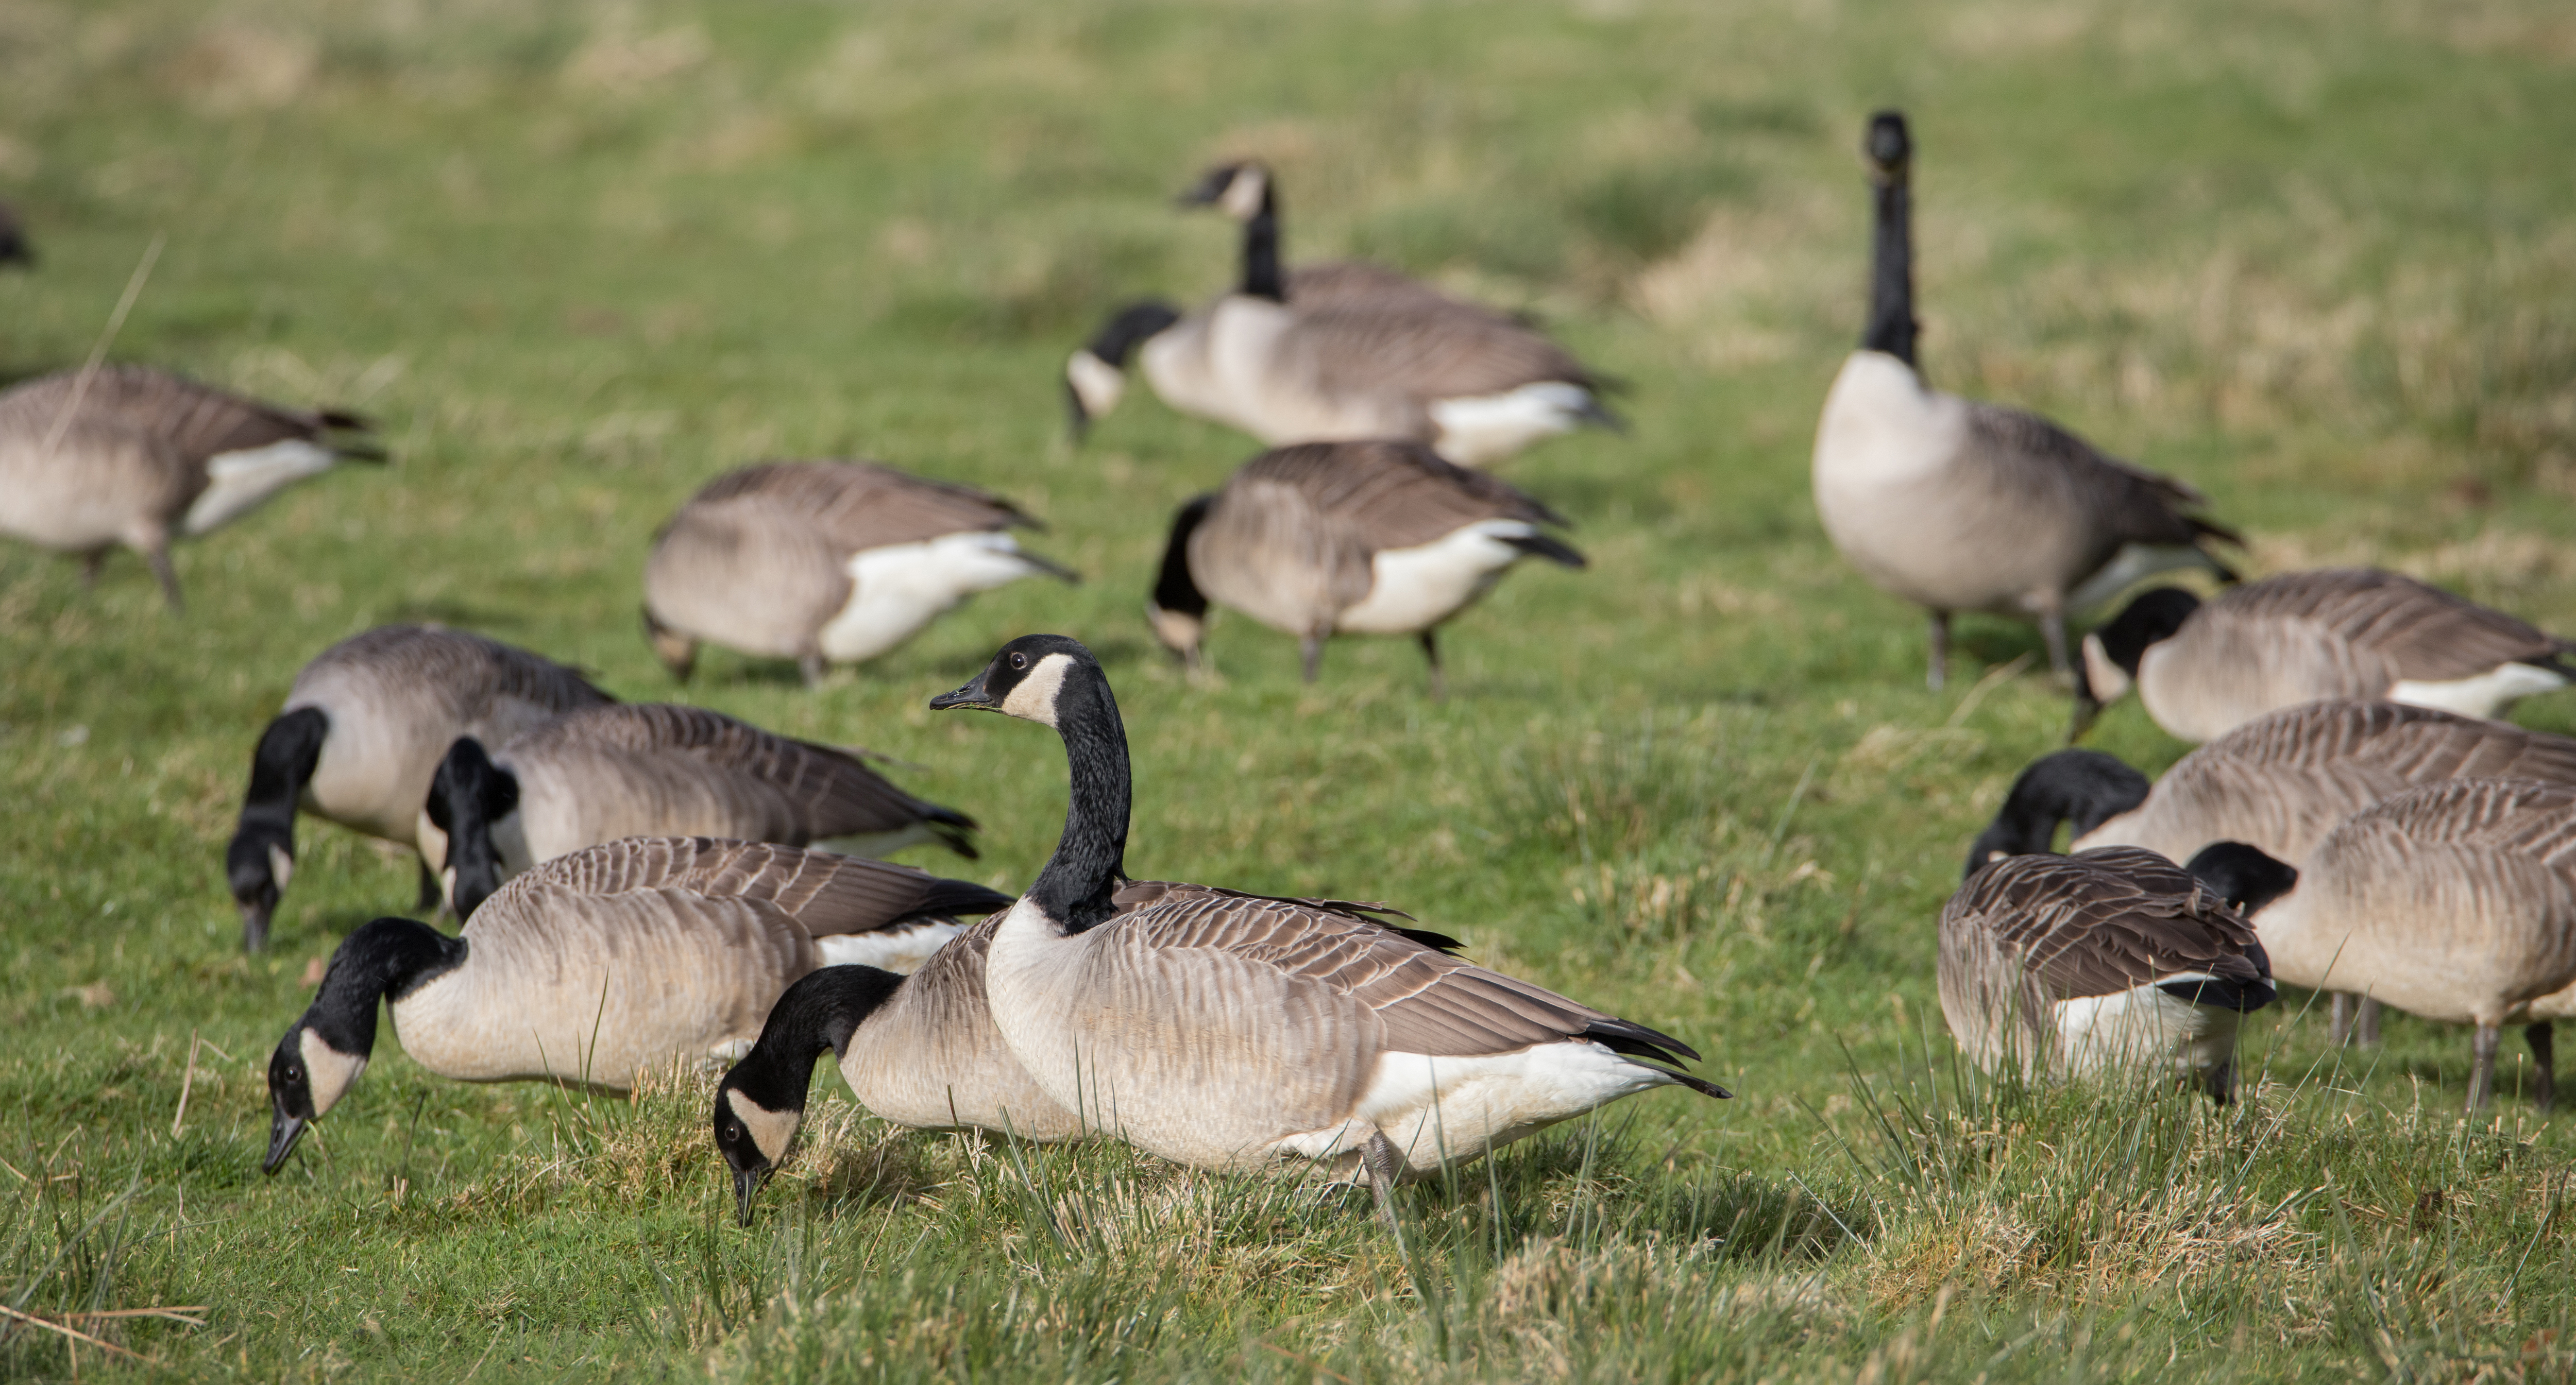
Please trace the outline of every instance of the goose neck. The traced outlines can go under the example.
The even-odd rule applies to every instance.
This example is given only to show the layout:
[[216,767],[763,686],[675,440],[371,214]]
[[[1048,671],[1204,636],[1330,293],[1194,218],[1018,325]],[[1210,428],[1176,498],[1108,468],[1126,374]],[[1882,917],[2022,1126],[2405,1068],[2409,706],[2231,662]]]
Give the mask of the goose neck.
[[380,999],[400,1000],[421,985],[464,964],[471,948],[466,939],[447,937],[425,923],[387,916],[354,931],[337,949],[303,1024],[341,1052],[362,1057],[372,1052]]
[[768,1110],[803,1109],[814,1065],[826,1048],[846,1057],[856,1034],[884,1009],[906,980],[900,975],[860,964],[822,967],[791,986],[774,1005],[754,1048],[727,1081]]
[[1910,188],[1902,177],[1890,177],[1877,182],[1870,316],[1862,343],[1864,349],[1884,352],[1911,366],[1916,365],[1917,323],[1913,314],[1912,257],[1910,233]]
[[1056,725],[1067,753],[1070,786],[1067,814],[1059,846],[1029,890],[1030,897],[1064,934],[1078,934],[1106,920],[1114,910],[1112,895],[1125,876],[1123,856],[1128,830],[1132,793],[1128,747],[1120,715],[1106,678],[1087,661],[1068,674],[1056,698]]
[[1265,183],[1261,202],[1254,215],[1245,221],[1243,272],[1241,291],[1244,295],[1285,303],[1284,276],[1281,263],[1280,236],[1275,184]]

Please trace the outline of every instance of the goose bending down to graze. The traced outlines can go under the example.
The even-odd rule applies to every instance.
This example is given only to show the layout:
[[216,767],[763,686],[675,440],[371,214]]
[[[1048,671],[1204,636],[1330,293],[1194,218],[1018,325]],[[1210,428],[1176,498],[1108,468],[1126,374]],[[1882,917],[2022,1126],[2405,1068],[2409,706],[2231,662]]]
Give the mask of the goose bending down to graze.
[[2234,1086],[2234,1055],[2241,1016],[2275,999],[2264,951],[2244,916],[2293,884],[2297,872],[2249,847],[2226,842],[2209,848],[2185,868],[2143,848],[2111,847],[2064,856],[2026,854],[1974,865],[1939,917],[1938,985],[1946,1022],[1963,1049],[1985,1071],[2009,1063],[2024,1071],[2092,1072],[2116,1067],[2167,1071],[2194,1079],[2217,1101],[2228,1101]]
[[993,933],[985,973],[992,1014],[1009,1049],[1047,1095],[1097,1128],[1164,1158],[1200,1167],[1244,1168],[1296,1157],[1367,1173],[1391,1219],[1388,1191],[1397,1178],[1456,1163],[1636,1091],[1676,1084],[1719,1098],[1724,1090],[1667,1066],[1699,1056],[1679,1040],[1451,956],[1452,940],[1383,923],[1389,906],[1261,897],[1202,885],[1125,881],[1130,782],[1126,737],[1107,678],[1084,645],[1060,635],[1031,635],[1007,643],[975,680],[929,705],[997,711],[1055,728],[1065,745],[1072,788],[1059,848]]
[[1861,347],[1847,358],[1826,399],[1813,450],[1813,492],[1821,523],[1837,548],[1873,585],[1930,611],[1930,686],[1944,686],[1951,614],[1973,610],[2037,623],[2058,674],[2071,672],[2065,629],[2068,614],[2109,599],[2143,576],[2178,567],[2200,567],[2234,578],[2208,551],[2210,540],[2240,542],[2233,532],[2189,513],[2206,499],[2182,482],[2115,459],[2047,420],[2018,410],[1965,400],[1930,388],[1917,368],[1912,300],[1909,193],[1910,141],[1902,115],[1883,111],[1872,118],[1866,146],[1876,182],[1877,212],[1871,315]]
[[916,1128],[981,1130],[1043,1143],[1070,1139],[1082,1133],[1082,1121],[1043,1092],[1005,1046],[986,1001],[986,955],[996,923],[988,918],[951,939],[909,976],[859,964],[824,967],[796,982],[779,998],[752,1049],[720,1081],[714,1107],[715,1142],[733,1173],[741,1221],[749,1225],[757,1188],[787,1152],[802,1122],[815,1061],[826,1048],[835,1053],[843,1080],[862,1106],[884,1120]]
[[586,709],[539,725],[490,751],[474,737],[458,738],[435,773],[418,825],[424,855],[442,875],[459,918],[467,918],[507,878],[550,858],[624,837],[700,835],[803,845],[814,843],[875,857],[912,844],[933,841],[968,859],[976,859],[972,817],[905,794],[850,751],[782,737],[707,709],[665,704],[633,704]]
[[[578,670],[477,635],[430,626],[392,625],[366,631],[325,649],[299,672],[280,712],[259,739],[238,824],[226,853],[227,882],[241,914],[245,948],[260,951],[295,862],[294,820],[298,809],[378,838],[418,847],[421,809],[440,761],[460,736],[498,745],[564,713],[614,703]],[[420,908],[433,907],[440,895],[425,862]]]
[[2152,720],[2178,739],[2203,742],[2274,709],[2325,698],[2381,700],[2431,707],[2474,717],[2500,717],[2521,697],[2565,688],[2576,675],[2569,643],[2521,620],[2404,576],[2376,569],[2346,568],[2288,573],[2247,583],[2206,602],[2181,589],[2160,588],[2143,593],[2084,641],[2084,675],[2079,681],[2080,720],[2135,688]]
[[913,476],[870,461],[767,462],[732,471],[708,484],[675,514],[658,536],[645,570],[645,624],[655,651],[678,680],[688,680],[700,640],[756,656],[795,659],[809,686],[820,682],[827,662],[858,663],[891,651],[971,596],[1039,573],[1074,582],[1075,574],[1021,548],[1011,529],[1044,527],[1011,503],[971,487]]
[[383,462],[384,452],[356,436],[371,428],[365,420],[341,411],[297,411],[248,399],[148,367],[115,365],[43,376],[0,392],[0,532],[45,548],[84,556],[86,579],[94,581],[109,549],[122,544],[144,555],[174,612],[184,606],[168,546],[177,537],[202,535],[250,511],[284,488],[348,460]]
[[1385,440],[1307,444],[1265,452],[1241,468],[1221,491],[1193,499],[1177,513],[1148,615],[1160,641],[1197,665],[1211,600],[1300,639],[1304,678],[1316,679],[1324,640],[1338,633],[1414,635],[1429,660],[1433,696],[1444,693],[1436,628],[1485,595],[1511,566],[1531,555],[1579,569],[1585,557],[1542,529],[1567,522],[1547,506],[1497,478],[1454,465],[1421,444]]
[[312,1004],[279,1041],[267,1070],[274,1122],[264,1169],[274,1174],[304,1129],[342,1098],[371,1058],[379,999],[387,1001],[397,1035],[410,1059],[440,1076],[469,1081],[544,1080],[622,1090],[655,1065],[675,1057],[728,1060],[752,1044],[782,990],[817,967],[896,962],[959,932],[958,919],[1008,907],[1008,897],[972,883],[940,879],[908,867],[776,845],[695,838],[629,838],[550,860],[511,881],[453,938],[415,920],[382,917],[352,933],[336,950]]
[[[1599,399],[1603,383],[1571,355],[1526,324],[1375,267],[1339,265],[1284,277],[1277,264],[1274,233],[1267,257],[1249,251],[1239,287],[1187,316],[1156,300],[1126,306],[1067,363],[1068,402],[1077,436],[1120,401],[1128,359],[1135,355],[1156,395],[1180,411],[1239,428],[1272,446],[1307,441],[1397,437],[1423,443],[1463,466],[1490,466],[1546,438],[1589,424],[1618,426]],[[1258,182],[1262,208],[1272,209],[1267,175],[1249,166],[1230,171],[1237,186]],[[1214,198],[1223,206],[1241,200],[1230,191]]]
[[2301,865],[2299,887],[2252,917],[2279,979],[2313,989],[2352,990],[2428,1020],[2475,1026],[2468,1108],[2474,1111],[2490,1097],[2501,1025],[2526,1022],[2535,1062],[2535,1096],[2545,1108],[2553,1097],[2552,1019],[2576,1012],[2567,993],[2576,981],[2576,787],[2516,779],[2463,779],[2416,785],[2361,811],[2331,830]]

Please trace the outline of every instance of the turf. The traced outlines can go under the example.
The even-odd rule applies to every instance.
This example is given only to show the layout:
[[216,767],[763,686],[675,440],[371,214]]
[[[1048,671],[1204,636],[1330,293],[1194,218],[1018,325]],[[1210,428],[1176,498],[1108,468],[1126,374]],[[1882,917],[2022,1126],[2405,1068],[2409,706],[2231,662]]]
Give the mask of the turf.
[[[110,354],[379,418],[397,463],[330,475],[178,555],[190,611],[168,617],[140,563],[120,555],[93,592],[62,559],[0,547],[0,1304],[87,1332],[0,1328],[0,1370],[18,1378],[1505,1379],[2552,1378],[2572,1369],[2567,1137],[2515,1094],[2462,1123],[2467,1035],[2397,1018],[2382,1050],[2334,1055],[2301,994],[2251,1025],[2249,1099],[2221,1112],[2163,1088],[2029,1090],[1959,1074],[1933,998],[1931,928],[1968,838],[2066,717],[2022,628],[1969,619],[1950,691],[1923,691],[1919,616],[1866,587],[1825,545],[1807,498],[1806,453],[1822,392],[1860,324],[1867,212],[1855,139],[1869,108],[1902,103],[1916,122],[1926,367],[1944,386],[2030,405],[2200,487],[2253,536],[2252,569],[2371,560],[2576,630],[2576,22],[2548,0],[2183,3],[1367,4],[502,4],[11,0],[0,8],[0,196],[20,205],[43,262],[0,278],[0,375],[78,364],[156,237],[164,244]],[[1690,1039],[1734,1101],[1658,1092],[1405,1196],[1402,1251],[1360,1201],[1249,1178],[1182,1175],[1109,1147],[1047,1152],[890,1131],[835,1096],[744,1232],[703,1129],[707,1075],[677,1070],[633,1099],[433,1080],[392,1043],[284,1174],[263,1180],[264,1059],[341,935],[412,900],[407,858],[311,823],[270,955],[243,957],[219,865],[253,742],[299,664],[335,638],[391,619],[443,619],[585,664],[626,698],[677,697],[905,760],[904,782],[987,823],[981,880],[1018,887],[1053,846],[1063,760],[1041,728],[925,711],[1012,633],[1060,629],[1099,650],[1127,713],[1140,781],[1129,861],[1141,875],[1397,902],[1494,964]],[[1590,571],[1524,570],[1449,631],[1451,700],[1432,705],[1408,643],[1338,642],[1310,689],[1285,638],[1222,622],[1209,686],[1186,684],[1140,620],[1166,514],[1254,449],[1139,397],[1069,447],[1055,378],[1065,353],[1126,296],[1201,296],[1227,277],[1232,228],[1168,204],[1205,163],[1254,154],[1279,168],[1292,258],[1364,253],[1539,318],[1628,388],[1629,431],[1552,442],[1508,474],[1575,517]],[[1089,580],[1007,588],[811,696],[788,667],[714,653],[675,690],[637,630],[638,573],[650,532],[704,478],[755,457],[858,454],[999,489],[1052,523],[1035,543]],[[2093,740],[2153,772],[2182,751],[2127,704]],[[2565,698],[2526,704],[2526,724],[2576,729]]]

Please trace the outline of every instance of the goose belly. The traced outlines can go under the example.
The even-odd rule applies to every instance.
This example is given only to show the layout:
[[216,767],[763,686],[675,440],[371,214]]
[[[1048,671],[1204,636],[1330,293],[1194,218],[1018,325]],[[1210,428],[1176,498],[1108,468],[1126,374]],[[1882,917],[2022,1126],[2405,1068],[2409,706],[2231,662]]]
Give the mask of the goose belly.
[[330,449],[305,440],[290,439],[259,448],[219,454],[206,463],[209,483],[190,506],[182,525],[184,533],[197,536],[219,527],[259,506],[285,487],[328,471],[338,460]]
[[1372,583],[1366,598],[1336,615],[1333,625],[1339,631],[1370,634],[1408,634],[1435,626],[1484,595],[1523,553],[1503,540],[1535,534],[1534,526],[1522,521],[1490,520],[1466,526],[1434,542],[1410,548],[1380,551],[1372,557]]
[[[2150,984],[2106,995],[2059,1001],[2053,1008],[2060,1056],[2069,1072],[2083,1073],[2114,1069],[2165,1069],[2180,1075],[2205,1074],[2225,1064],[2234,1052],[2242,1016],[2234,1010],[2191,1003]],[[2200,978],[2178,975],[2167,980],[2187,981]]]
[[2387,692],[2387,700],[2483,718],[2494,718],[2521,698],[2562,689],[2570,682],[2566,676],[2541,666],[2508,662],[2485,673],[2468,678],[2442,682],[2400,680]]
[[542,979],[525,978],[518,984],[489,984],[462,968],[425,983],[389,1007],[395,1035],[410,1058],[443,1077],[468,1081],[547,1080],[618,1089],[630,1088],[640,1074],[675,1057],[702,1059],[747,1046],[758,1036],[757,1017],[746,1028],[728,1008],[711,1005],[625,970],[604,965],[595,970],[570,967]]
[[1278,1140],[1273,1152],[1319,1160],[1337,1159],[1361,1148],[1374,1133],[1383,1132],[1415,1173],[1471,1160],[1550,1125],[1578,1117],[1626,1095],[1671,1083],[1663,1074],[1590,1041],[1547,1043],[1504,1054],[1441,1057],[1405,1052],[1384,1052],[1349,1121]]
[[925,542],[885,546],[861,551],[847,562],[854,589],[847,603],[821,630],[818,643],[826,657],[841,662],[858,662],[877,656],[908,640],[936,618],[971,596],[1040,571],[1017,553],[1016,541],[1006,533],[979,531],[947,535]]
[[1544,439],[1579,428],[1594,404],[1591,393],[1583,387],[1562,381],[1540,381],[1499,394],[1432,401],[1427,409],[1435,428],[1434,449],[1461,466],[1481,467],[1504,459]]

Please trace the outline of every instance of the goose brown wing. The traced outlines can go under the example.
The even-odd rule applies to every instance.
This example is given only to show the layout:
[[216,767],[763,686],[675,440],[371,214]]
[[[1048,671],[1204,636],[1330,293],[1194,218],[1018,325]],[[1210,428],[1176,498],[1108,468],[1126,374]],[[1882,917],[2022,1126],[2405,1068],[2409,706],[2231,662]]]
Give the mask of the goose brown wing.
[[2329,700],[2302,704],[2255,719],[2187,755],[2167,777],[2206,763],[2250,775],[2281,767],[2303,768],[2362,765],[2410,785],[2442,779],[2508,777],[2576,784],[2576,739],[2427,707],[2375,700]]
[[292,439],[324,443],[330,427],[364,428],[361,421],[346,415],[296,411],[244,397],[147,367],[114,364],[94,371],[84,386],[77,371],[59,373],[18,388],[5,428],[30,418],[50,426],[52,416],[77,398],[80,415],[113,420],[167,443],[180,461],[193,467],[220,453],[257,448]]
[[323,670],[347,666],[362,669],[382,683],[449,698],[460,717],[495,701],[513,700],[559,711],[612,704],[616,700],[592,684],[583,672],[519,648],[466,632],[433,626],[387,625],[361,632],[326,649],[299,674],[299,685]]
[[698,493],[691,505],[707,505],[756,496],[803,517],[847,553],[891,545],[921,542],[955,533],[1044,526],[1011,503],[977,488],[912,475],[874,462],[852,461],[763,462],[721,476]]
[[1593,389],[1597,379],[1569,353],[1533,329],[1499,315],[1427,293],[1371,303],[1331,302],[1301,314],[1285,346],[1302,356],[1319,389],[1328,394],[1393,394],[1420,400],[1471,398],[1503,393],[1532,384],[1555,381]]
[[2017,955],[2050,1001],[2109,995],[2180,974],[2205,973],[2227,981],[2250,982],[2264,980],[2253,929],[2181,868],[2152,851],[2110,846],[2069,856],[2024,855],[2006,858],[1972,876],[1944,908],[1944,932],[1961,923],[1987,936],[1993,946]]
[[2244,585],[2221,596],[2206,608],[2210,618],[2251,622],[2308,621],[2388,660],[2402,679],[2444,681],[2475,676],[2509,662],[2556,663],[2571,645],[2517,618],[2399,574],[2376,569],[2346,568],[2284,574]]
[[1487,1056],[1575,1038],[1590,1038],[1620,1051],[1672,1063],[1700,1056],[1678,1040],[1449,955],[1437,943],[1368,916],[1374,912],[1394,912],[1381,905],[1265,897],[1194,885],[1141,881],[1118,892],[1119,919],[1142,944],[1159,950],[1205,948],[1261,965],[1301,982],[1325,987],[1369,1009],[1382,1025],[1386,1050],[1436,1056]]
[[1383,308],[1394,306],[1436,305],[1467,313],[1487,313],[1484,309],[1452,298],[1424,282],[1387,267],[1358,261],[1301,264],[1289,270],[1285,285],[1287,300],[1302,310],[1313,311],[1330,307]]
[[2235,532],[2187,512],[2207,505],[2205,495],[2176,478],[2149,471],[2102,452],[2069,431],[2035,414],[1990,404],[1969,403],[1967,417],[1969,447],[2000,473],[2005,486],[2022,492],[2059,495],[2091,517],[2106,561],[2121,545],[2195,546],[2209,537],[2241,544]]
[[2537,861],[2576,884],[2576,786],[2520,779],[2492,778],[2453,780],[2417,786],[2383,800],[2347,826],[2367,820],[2402,843],[2426,846],[2458,844]]
[[1254,459],[1237,474],[1241,483],[1283,486],[1302,495],[1321,521],[1364,552],[1413,547],[1435,541],[1468,524],[1496,518],[1562,526],[1568,521],[1538,500],[1497,477],[1454,465],[1426,446],[1404,441],[1375,440],[1303,444],[1275,449]]
[[636,837],[587,848],[542,862],[502,887],[505,894],[524,880],[586,896],[615,896],[658,891],[771,904],[816,936],[868,932],[925,919],[985,914],[1009,907],[1010,897],[971,883],[944,879],[907,866],[785,846],[697,837]]

